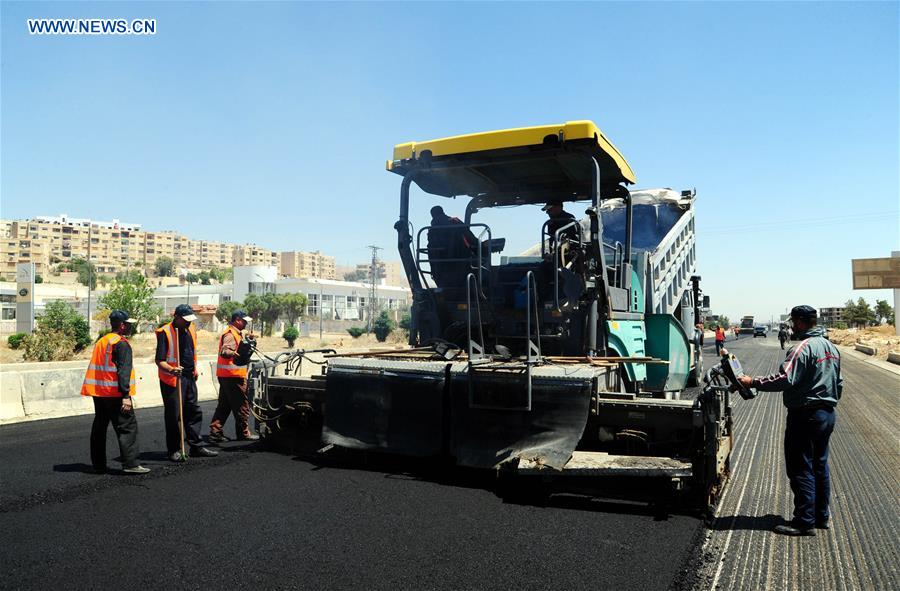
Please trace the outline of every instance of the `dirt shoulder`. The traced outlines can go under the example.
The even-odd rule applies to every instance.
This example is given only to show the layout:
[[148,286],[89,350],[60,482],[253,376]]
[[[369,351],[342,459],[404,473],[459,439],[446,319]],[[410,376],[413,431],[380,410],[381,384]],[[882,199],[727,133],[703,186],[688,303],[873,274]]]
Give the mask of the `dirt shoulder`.
[[858,343],[862,343],[876,348],[877,352],[874,358],[886,360],[889,352],[900,353],[900,337],[894,334],[895,330],[893,326],[886,325],[877,327],[869,327],[862,329],[829,329],[828,334],[830,340],[836,344],[851,347]]

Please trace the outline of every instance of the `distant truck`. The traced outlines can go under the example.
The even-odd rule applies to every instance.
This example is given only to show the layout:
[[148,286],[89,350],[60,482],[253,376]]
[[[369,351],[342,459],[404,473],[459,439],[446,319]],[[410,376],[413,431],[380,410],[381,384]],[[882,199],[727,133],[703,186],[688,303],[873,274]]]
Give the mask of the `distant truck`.
[[753,335],[755,327],[754,322],[754,316],[744,316],[741,320],[739,331],[740,334],[748,334]]

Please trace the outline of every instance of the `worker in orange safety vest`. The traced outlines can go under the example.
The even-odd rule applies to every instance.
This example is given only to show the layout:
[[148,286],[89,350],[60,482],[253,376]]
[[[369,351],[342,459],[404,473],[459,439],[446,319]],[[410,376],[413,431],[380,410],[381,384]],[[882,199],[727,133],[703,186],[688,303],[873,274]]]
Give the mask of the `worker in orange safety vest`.
[[232,313],[230,320],[219,340],[216,374],[219,385],[218,403],[210,423],[208,440],[212,443],[224,443],[230,439],[222,431],[230,413],[235,417],[236,440],[249,441],[258,440],[258,436],[251,432],[249,425],[250,409],[247,394],[247,385],[248,365],[236,365],[239,347],[244,337],[241,333],[252,319],[242,310],[237,310]]
[[185,440],[190,449],[190,455],[196,457],[211,457],[219,454],[206,446],[201,437],[202,412],[198,404],[197,377],[197,334],[192,322],[197,319],[192,308],[186,304],[180,304],[174,311],[173,320],[156,330],[157,346],[155,357],[163,402],[167,452],[169,459],[174,462],[181,462],[186,459],[181,445]]
[[108,427],[111,422],[118,440],[123,471],[128,474],[144,474],[151,471],[138,463],[138,427],[132,399],[136,390],[131,346],[125,337],[134,321],[125,311],[111,311],[109,318],[111,331],[96,341],[80,393],[93,399],[95,413],[90,439],[90,449],[92,465],[97,473],[102,474],[107,472],[106,451],[106,436]]

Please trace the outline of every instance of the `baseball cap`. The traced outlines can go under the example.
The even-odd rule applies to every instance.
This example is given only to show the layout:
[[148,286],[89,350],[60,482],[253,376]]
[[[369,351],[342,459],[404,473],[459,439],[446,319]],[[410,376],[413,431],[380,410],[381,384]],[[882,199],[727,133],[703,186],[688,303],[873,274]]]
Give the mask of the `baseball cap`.
[[173,315],[182,317],[186,321],[192,322],[196,320],[196,316],[193,311],[190,305],[186,304],[179,304],[176,308]]
[[546,203],[546,205],[542,207],[542,211],[548,211],[550,208],[555,207],[562,207],[563,204],[561,200],[551,200]]
[[234,311],[231,315],[230,319],[232,322],[237,319],[242,319],[248,322],[252,321],[252,317],[251,317],[243,310],[238,310]]
[[799,305],[792,308],[791,313],[791,317],[803,320],[811,320],[816,319],[817,315],[817,311],[810,306],[806,305]]
[[117,325],[123,323],[137,323],[136,319],[131,318],[127,312],[119,310],[115,310],[110,313],[109,318],[111,325]]

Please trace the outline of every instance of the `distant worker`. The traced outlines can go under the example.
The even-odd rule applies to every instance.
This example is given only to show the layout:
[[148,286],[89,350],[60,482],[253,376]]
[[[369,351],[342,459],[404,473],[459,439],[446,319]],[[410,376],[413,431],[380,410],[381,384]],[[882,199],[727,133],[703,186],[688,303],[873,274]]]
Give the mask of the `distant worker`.
[[697,343],[702,347],[704,344],[704,325],[701,323],[696,323],[695,326],[695,338]]
[[715,332],[715,341],[716,355],[720,356],[722,349],[724,348],[726,335],[724,328],[720,325],[717,325]]
[[223,430],[229,414],[234,414],[236,439],[242,441],[258,440],[258,436],[252,433],[249,426],[250,409],[247,394],[247,385],[248,365],[236,365],[239,347],[244,337],[241,333],[252,319],[242,310],[237,310],[230,316],[230,322],[220,337],[216,370],[219,387],[218,403],[210,423],[208,440],[212,443],[222,443],[229,440]]
[[441,206],[435,206],[430,210],[431,216],[431,227],[427,233],[427,242],[429,261],[433,278],[437,286],[443,288],[455,288],[464,289],[466,277],[470,270],[470,259],[473,253],[477,252],[478,240],[465,224],[459,219],[446,214]]
[[739,339],[740,332],[740,328],[737,326],[731,327],[734,334],[735,340]]
[[829,529],[830,475],[828,461],[830,437],[834,429],[836,416],[835,408],[842,394],[843,383],[840,365],[840,354],[836,347],[825,338],[825,329],[817,327],[817,311],[808,305],[793,307],[791,314],[793,325],[801,341],[789,350],[785,360],[776,373],[765,377],[742,376],[738,379],[746,387],[753,387],[761,391],[783,391],[783,404],[787,407],[787,421],[784,439],[785,465],[794,498],[793,520],[773,528],[776,533],[794,536],[815,536],[814,528]]
[[[561,200],[550,200],[546,204],[541,210],[547,213],[549,219],[547,223],[547,230],[551,245],[555,240],[556,232],[573,222],[577,222],[575,216],[563,209],[563,204]],[[578,229],[574,226],[567,229],[563,232],[563,236],[568,240],[574,241],[578,239]]]
[[92,396],[95,413],[90,439],[90,452],[93,468],[99,475],[107,472],[106,452],[107,427],[112,423],[118,442],[123,471],[128,474],[145,474],[151,471],[138,463],[138,428],[132,398],[136,392],[132,350],[125,336],[128,332],[130,324],[135,322],[126,312],[115,310],[109,316],[111,331],[97,340],[93,350],[81,391],[82,396]]
[[156,330],[157,346],[155,358],[157,366],[161,393],[165,408],[164,413],[167,452],[170,461],[179,462],[186,460],[183,448],[185,439],[190,447],[190,455],[197,457],[217,456],[218,452],[205,447],[200,435],[199,429],[202,422],[202,412],[198,403],[197,380],[197,333],[192,323],[196,318],[191,307],[184,303],[175,308],[173,320]]
[[781,325],[778,333],[778,337],[782,351],[785,347],[785,343],[789,338],[787,328],[783,325]]

